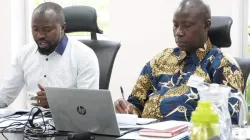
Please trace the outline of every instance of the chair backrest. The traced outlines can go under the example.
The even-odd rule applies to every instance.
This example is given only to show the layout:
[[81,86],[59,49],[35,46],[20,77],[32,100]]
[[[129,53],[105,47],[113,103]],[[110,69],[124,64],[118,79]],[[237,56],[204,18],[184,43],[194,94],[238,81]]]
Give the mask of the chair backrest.
[[231,26],[233,22],[232,18],[231,17],[221,16],[212,16],[211,19],[211,23],[212,23],[210,28],[208,32],[208,35],[213,45],[214,45],[220,48],[223,47],[230,47],[231,45],[231,41],[230,32]]
[[[208,33],[208,34],[213,45],[215,45],[220,48],[223,47],[229,47],[231,46],[231,42],[230,31],[233,21],[231,17],[221,16],[213,16],[211,19],[212,25],[211,23],[211,27]],[[250,58],[242,57],[241,58],[239,57],[233,58],[232,56],[228,55],[225,56],[230,58],[227,58],[232,61],[236,61],[238,63],[235,65],[239,66],[243,73],[244,81],[246,87],[247,76],[248,77],[250,70]]]
[[65,19],[66,21],[67,27],[65,32],[67,33],[74,32],[90,32],[91,34],[91,39],[87,40],[78,40],[80,41],[88,46],[93,49],[98,58],[99,62],[100,74],[100,81],[99,88],[102,89],[108,89],[114,61],[117,53],[121,45],[120,42],[116,41],[104,40],[98,40],[96,34],[97,33],[102,34],[103,32],[99,28],[97,24],[97,15],[95,9],[91,7],[85,6],[72,6],[64,8]]

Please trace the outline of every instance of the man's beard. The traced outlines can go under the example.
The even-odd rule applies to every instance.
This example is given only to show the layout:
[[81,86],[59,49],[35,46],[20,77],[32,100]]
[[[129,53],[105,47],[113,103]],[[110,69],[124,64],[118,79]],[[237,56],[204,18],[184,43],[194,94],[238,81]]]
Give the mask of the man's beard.
[[38,44],[38,50],[40,54],[45,55],[49,55],[50,54],[56,49],[57,45],[50,45],[46,48],[40,48]]

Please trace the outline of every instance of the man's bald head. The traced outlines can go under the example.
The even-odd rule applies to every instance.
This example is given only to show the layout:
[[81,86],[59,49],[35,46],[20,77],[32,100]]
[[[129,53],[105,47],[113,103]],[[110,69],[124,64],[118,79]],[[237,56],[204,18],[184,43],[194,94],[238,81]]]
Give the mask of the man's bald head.
[[189,53],[194,52],[199,48],[203,47],[207,39],[208,31],[211,25],[211,12],[209,6],[202,0],[182,0],[179,5],[179,6],[175,12],[173,20],[174,26],[173,30],[175,38],[176,43],[180,49]]
[[52,2],[47,2],[40,4],[33,12],[33,16],[38,15],[48,15],[53,16],[50,18],[55,18],[57,21],[58,22],[62,24],[66,23],[65,22],[65,18],[64,14],[63,9],[60,5]]
[[41,54],[48,55],[52,53],[59,44],[63,38],[65,33],[66,26],[64,14],[63,9],[61,6],[55,3],[50,2],[46,2],[39,5],[34,11],[32,17],[32,31],[33,37],[38,46],[38,49]]
[[183,10],[187,8],[197,8],[199,12],[196,14],[199,14],[200,18],[203,19],[205,20],[203,21],[206,21],[210,19],[211,19],[211,10],[209,5],[203,0],[182,0],[179,5],[178,9],[176,10]]

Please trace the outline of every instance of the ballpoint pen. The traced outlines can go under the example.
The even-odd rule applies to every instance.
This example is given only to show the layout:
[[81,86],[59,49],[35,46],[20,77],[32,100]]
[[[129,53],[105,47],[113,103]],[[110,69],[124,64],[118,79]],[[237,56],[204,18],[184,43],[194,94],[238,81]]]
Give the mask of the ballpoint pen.
[[[122,97],[125,101],[124,92],[122,86],[120,86],[121,93],[122,95]],[[126,110],[127,115],[128,113],[128,111]]]
[[124,94],[122,86],[120,86],[121,94],[122,94],[122,98],[125,100]]

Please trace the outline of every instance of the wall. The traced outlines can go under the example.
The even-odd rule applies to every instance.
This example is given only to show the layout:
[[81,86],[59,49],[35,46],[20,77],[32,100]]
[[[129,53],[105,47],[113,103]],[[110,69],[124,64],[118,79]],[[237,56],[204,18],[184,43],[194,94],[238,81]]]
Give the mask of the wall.
[[11,60],[11,33],[10,29],[11,25],[11,19],[10,7],[11,5],[9,0],[7,1],[0,1],[1,8],[0,9],[0,17],[4,17],[0,23],[1,32],[3,32],[0,34],[1,42],[0,61],[1,66],[0,79],[0,86],[3,82],[3,78],[7,73],[9,69]]
[[249,31],[248,27],[250,24],[250,4],[249,0],[243,0],[239,2],[243,3],[241,4],[243,8],[241,8],[242,15],[243,17],[241,18],[244,18],[240,21],[242,21],[242,34],[245,35],[247,35],[242,37],[243,41],[243,49],[242,47],[243,51],[243,55],[244,57],[247,56],[249,57],[250,55],[250,51],[247,50],[249,50],[248,45],[250,41],[250,37],[248,35],[248,29]]
[[[155,55],[164,49],[164,48],[175,47],[174,39],[172,33],[172,17],[174,10],[177,5],[178,1],[168,0],[135,0],[111,0],[111,6],[110,37],[113,39],[120,40],[122,43],[121,49],[119,51],[115,62],[110,85],[110,89],[113,96],[113,101],[121,97],[119,86],[123,86],[126,97],[130,94],[140,72],[145,63],[151,59]],[[223,16],[232,16],[236,19],[239,20],[239,18],[235,18],[239,15],[238,9],[233,9],[237,3],[233,0],[209,0],[208,3],[210,4],[212,15]],[[242,51],[239,46],[241,46],[241,42],[240,38],[241,30],[239,30],[240,26],[240,21],[235,21],[235,23],[232,28],[233,33],[232,38],[233,43],[231,48],[225,49],[222,50],[235,56],[242,56]]]
[[172,26],[171,26],[174,3],[164,0],[151,1],[139,0],[134,1],[132,0],[111,0],[111,9],[110,32],[110,37],[113,39],[120,40],[122,44],[121,48],[119,51],[115,62],[111,80],[110,87],[114,100],[121,96],[119,87],[123,86],[126,97],[130,93],[132,88],[135,83],[138,76],[142,68],[145,64],[148,61],[155,55],[167,47],[171,47],[175,46],[174,39],[172,35]]
[[[26,43],[26,20],[25,16],[26,12],[25,3],[26,5],[27,0],[9,0],[11,3],[11,24],[10,28],[11,32],[11,54],[12,62],[16,57],[16,55],[21,47],[23,47]],[[26,108],[26,93],[23,89],[17,98],[10,106],[10,108]]]
[[[26,0],[3,0],[5,1],[0,1],[1,8],[0,9],[0,16],[5,18],[4,19],[1,23],[0,21],[0,26],[2,34],[0,35],[1,41],[0,62],[1,66],[0,75],[0,86],[4,81],[4,77],[6,77],[9,73],[11,65],[11,63],[15,56],[17,51],[21,47],[25,44],[25,18],[24,1]],[[11,108],[23,108],[25,107],[24,100],[25,96],[22,92],[19,97],[17,99],[10,107]]]

